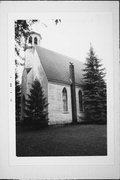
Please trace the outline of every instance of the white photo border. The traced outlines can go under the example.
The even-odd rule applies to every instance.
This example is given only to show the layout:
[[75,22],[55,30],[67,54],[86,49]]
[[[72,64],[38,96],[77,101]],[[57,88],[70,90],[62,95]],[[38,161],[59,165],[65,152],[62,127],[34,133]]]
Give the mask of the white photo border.
[[[55,164],[53,165],[60,164],[67,164],[77,165],[75,164],[84,165],[93,165],[97,164],[101,165],[106,164],[113,164],[114,160],[114,136],[113,105],[113,96],[110,95],[113,94],[113,62],[109,61],[107,69],[107,76],[110,78],[107,78],[107,156],[90,156],[62,157],[17,157],[16,154],[16,144],[15,123],[15,90],[14,92],[15,86],[15,65],[14,61],[15,57],[14,46],[15,38],[14,40],[15,35],[14,24],[15,20],[20,19],[38,19],[43,16],[47,15],[47,17],[61,17],[61,13],[43,13],[35,14],[37,13],[31,14],[27,13],[23,14],[17,13],[12,13],[8,15],[8,58],[9,66],[9,78],[10,82],[9,85],[12,81],[12,87],[10,87],[9,93],[12,89],[12,94],[10,93],[9,95],[11,100],[11,95],[13,100],[9,102],[9,134],[10,162],[11,164],[26,165],[38,165]],[[77,16],[81,14],[77,13]]]
[[[79,178],[86,179],[119,179],[120,175],[119,168],[120,140],[119,136],[120,131],[119,112],[120,107],[119,100],[119,42],[119,2],[115,1],[80,1],[82,2],[76,1],[71,2],[65,1],[57,1],[51,2],[47,1],[41,2],[5,1],[0,1],[0,35],[1,39],[0,43],[1,51],[0,49],[1,58],[0,62],[1,64],[0,69],[1,67],[0,75],[1,81],[0,96],[1,94],[0,103],[1,107],[0,132],[0,179],[16,179],[20,178],[35,179],[81,179]],[[24,19],[27,15],[31,19],[41,12],[42,13],[54,13],[58,12],[77,13],[90,13],[98,12],[102,13],[107,12],[112,13],[113,25],[113,55],[112,60],[108,65],[109,73],[107,85],[109,85],[108,92],[108,122],[107,126],[108,150],[108,156],[106,157],[98,156],[100,157],[83,157],[79,158],[75,157],[65,158],[60,157],[55,158],[49,157],[51,158],[42,158],[37,157],[32,159],[28,157],[24,158],[16,157],[16,145],[15,122],[15,108],[14,110],[15,102],[14,98],[15,96],[15,86],[14,61],[15,57],[14,46],[14,20],[19,19],[20,17]],[[10,83],[12,83],[12,88],[10,88]],[[11,97],[13,101],[10,102]],[[10,95],[10,90],[12,92]]]

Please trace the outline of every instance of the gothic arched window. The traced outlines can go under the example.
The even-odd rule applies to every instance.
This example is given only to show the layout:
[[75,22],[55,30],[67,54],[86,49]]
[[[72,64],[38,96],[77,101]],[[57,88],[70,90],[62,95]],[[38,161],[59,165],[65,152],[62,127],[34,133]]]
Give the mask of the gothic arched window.
[[31,45],[32,43],[32,37],[30,35],[29,42]]
[[82,91],[80,89],[78,93],[79,101],[79,110],[82,111],[83,111],[83,104]]
[[66,112],[68,111],[68,107],[67,96],[67,91],[65,87],[64,87],[62,92],[63,104],[63,111]]
[[35,37],[34,40],[34,44],[38,45],[37,44],[37,37]]

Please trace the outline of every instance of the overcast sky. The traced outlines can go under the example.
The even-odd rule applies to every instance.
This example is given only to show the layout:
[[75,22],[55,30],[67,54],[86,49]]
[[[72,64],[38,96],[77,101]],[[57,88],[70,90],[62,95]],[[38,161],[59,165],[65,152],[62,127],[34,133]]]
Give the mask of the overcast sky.
[[[59,15],[49,14],[41,14],[40,17],[40,22],[36,24],[32,27],[34,31],[40,33],[42,37],[41,46],[63,54],[81,61],[84,62],[90,47],[90,42],[99,58],[103,60],[102,62],[106,68],[107,64],[112,57],[113,55],[113,50],[112,43],[113,39],[112,30],[112,17],[111,13],[104,13],[100,12],[102,13],[63,13]],[[55,24],[54,21],[55,18],[61,19],[61,23]]]

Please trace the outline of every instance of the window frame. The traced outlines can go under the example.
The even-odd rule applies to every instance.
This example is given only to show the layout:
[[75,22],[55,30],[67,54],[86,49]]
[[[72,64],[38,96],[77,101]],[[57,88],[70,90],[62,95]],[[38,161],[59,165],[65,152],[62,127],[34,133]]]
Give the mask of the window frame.
[[[32,44],[33,39],[31,35],[29,38],[29,44],[33,45]],[[31,41],[31,42],[30,43],[30,41]]]
[[37,45],[38,45],[38,38],[36,37],[34,37],[34,44]]
[[67,89],[64,87],[62,91],[62,101],[63,109],[63,113],[68,113],[68,96]]

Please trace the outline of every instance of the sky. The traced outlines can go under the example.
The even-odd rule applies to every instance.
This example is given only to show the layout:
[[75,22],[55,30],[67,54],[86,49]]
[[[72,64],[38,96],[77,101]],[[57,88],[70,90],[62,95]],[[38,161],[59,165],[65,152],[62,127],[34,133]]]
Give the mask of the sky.
[[[59,15],[53,14],[52,15],[52,16],[48,14],[42,15],[40,17],[40,22],[33,25],[32,28],[35,32],[40,33],[42,37],[41,44],[41,46],[46,48],[68,56],[79,60],[83,62],[85,62],[90,46],[90,42],[91,43],[95,51],[98,58],[102,59],[102,64],[103,62],[104,67],[107,67],[107,64],[111,58],[113,53],[112,40],[113,42],[112,29],[112,17],[111,13],[104,13],[100,12],[102,13],[63,13]],[[61,19],[61,23],[55,24],[54,21],[56,18]]]
[[[31,28],[31,30],[41,34],[42,38],[40,45],[40,46],[57,52],[72,58],[76,59],[85,63],[90,47],[90,43],[93,47],[97,57],[102,60],[101,62],[105,68],[107,73],[107,65],[109,68],[109,62],[114,60],[113,59],[113,34],[112,30],[113,26],[112,21],[112,15],[111,13],[103,12],[98,13],[94,12],[95,13],[91,13],[85,12],[87,13],[41,13],[39,14],[38,23],[35,23]],[[21,83],[21,78],[23,69],[23,65],[22,67],[19,67],[18,72]],[[60,21],[56,26],[55,22],[55,19],[61,19],[61,23]],[[23,55],[24,57],[24,52]]]

